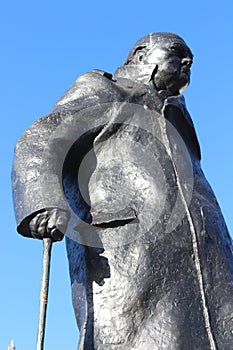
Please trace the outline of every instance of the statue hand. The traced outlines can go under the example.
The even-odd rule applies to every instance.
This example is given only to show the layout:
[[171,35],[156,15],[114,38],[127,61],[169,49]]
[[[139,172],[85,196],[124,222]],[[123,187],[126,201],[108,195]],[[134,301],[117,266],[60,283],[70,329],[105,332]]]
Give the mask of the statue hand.
[[69,213],[63,210],[56,208],[52,209],[47,209],[42,212],[36,214],[29,224],[30,229],[32,237],[37,239],[50,238],[54,241],[62,241],[63,237],[66,230],[69,218]]

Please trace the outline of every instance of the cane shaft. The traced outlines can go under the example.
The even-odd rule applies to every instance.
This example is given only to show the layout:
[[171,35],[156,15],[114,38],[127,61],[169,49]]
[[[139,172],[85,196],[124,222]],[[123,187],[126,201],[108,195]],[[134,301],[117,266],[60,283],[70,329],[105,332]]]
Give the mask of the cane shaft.
[[43,260],[42,275],[41,284],[40,303],[39,318],[38,325],[38,329],[37,346],[36,350],[43,350],[44,348],[45,327],[46,321],[47,300],[48,300],[49,281],[51,256],[52,242],[50,238],[46,238],[44,239],[43,240]]

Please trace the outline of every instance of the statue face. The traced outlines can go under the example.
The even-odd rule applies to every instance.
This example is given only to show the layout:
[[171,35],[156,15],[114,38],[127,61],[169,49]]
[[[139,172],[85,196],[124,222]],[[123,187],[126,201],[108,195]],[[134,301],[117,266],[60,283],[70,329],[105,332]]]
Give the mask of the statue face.
[[147,53],[143,60],[143,64],[155,64],[156,67],[154,77],[153,77],[155,86],[158,91],[163,90],[167,90],[173,93],[177,94],[185,89],[188,85],[190,81],[190,68],[192,64],[193,55],[190,50],[183,41],[177,38],[171,39],[164,38],[164,39],[156,43]]

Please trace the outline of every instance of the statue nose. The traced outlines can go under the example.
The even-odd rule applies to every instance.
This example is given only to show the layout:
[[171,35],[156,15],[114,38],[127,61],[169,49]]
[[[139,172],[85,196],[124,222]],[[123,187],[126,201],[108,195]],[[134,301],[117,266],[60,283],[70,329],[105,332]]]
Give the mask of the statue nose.
[[186,66],[191,67],[192,63],[192,59],[189,57],[185,57],[187,58],[183,58],[181,62],[182,64],[182,65]]

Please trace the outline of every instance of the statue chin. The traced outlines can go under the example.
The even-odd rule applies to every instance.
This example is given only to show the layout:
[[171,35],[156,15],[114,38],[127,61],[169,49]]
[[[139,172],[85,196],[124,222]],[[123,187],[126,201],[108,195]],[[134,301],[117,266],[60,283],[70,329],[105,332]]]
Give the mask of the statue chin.
[[180,94],[181,93],[186,90],[189,84],[190,83],[186,83],[184,86],[179,89]]

